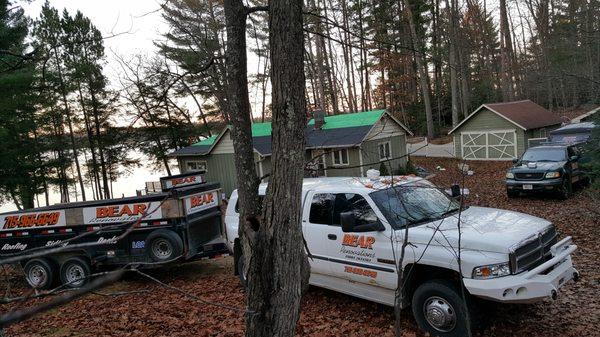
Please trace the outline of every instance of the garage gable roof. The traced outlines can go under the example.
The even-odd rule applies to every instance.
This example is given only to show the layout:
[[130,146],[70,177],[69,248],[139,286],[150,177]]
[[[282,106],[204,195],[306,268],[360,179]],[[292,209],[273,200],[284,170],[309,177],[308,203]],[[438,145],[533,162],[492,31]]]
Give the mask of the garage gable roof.
[[524,100],[520,101],[499,103],[487,103],[482,105],[447,133],[450,134],[459,128],[471,118],[484,108],[489,110],[501,117],[507,120],[513,124],[524,130],[529,130],[554,125],[561,124],[561,119],[548,110],[529,100]]

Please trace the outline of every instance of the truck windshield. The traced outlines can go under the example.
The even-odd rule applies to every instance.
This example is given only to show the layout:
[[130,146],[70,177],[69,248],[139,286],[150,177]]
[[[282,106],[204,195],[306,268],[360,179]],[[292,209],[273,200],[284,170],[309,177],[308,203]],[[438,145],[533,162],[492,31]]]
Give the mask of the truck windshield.
[[565,149],[560,147],[555,148],[543,147],[538,148],[531,148],[526,151],[522,157],[521,161],[526,162],[561,161],[566,160],[566,153]]
[[436,220],[459,210],[459,203],[449,198],[445,192],[428,182],[420,181],[421,182],[407,184],[373,192],[370,195],[378,207],[382,212],[390,224],[396,229],[402,228],[407,225],[416,225]]

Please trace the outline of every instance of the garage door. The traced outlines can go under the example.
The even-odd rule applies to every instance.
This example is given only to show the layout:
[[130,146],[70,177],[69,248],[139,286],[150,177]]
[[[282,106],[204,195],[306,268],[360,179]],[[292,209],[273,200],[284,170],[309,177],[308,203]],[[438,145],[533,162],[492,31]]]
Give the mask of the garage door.
[[464,159],[470,159],[479,160],[483,159],[498,160],[510,160],[516,157],[517,150],[516,137],[516,131],[514,130],[502,130],[480,131],[461,132],[462,155]]

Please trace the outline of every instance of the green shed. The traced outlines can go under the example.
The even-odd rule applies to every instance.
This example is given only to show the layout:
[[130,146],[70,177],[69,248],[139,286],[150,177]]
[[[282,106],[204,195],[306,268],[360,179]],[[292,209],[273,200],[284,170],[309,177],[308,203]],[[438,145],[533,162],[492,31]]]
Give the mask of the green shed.
[[529,100],[511,102],[483,104],[466,118],[453,128],[448,134],[453,135],[456,157],[471,160],[511,160],[522,155],[527,148],[536,144],[545,139],[550,131],[560,127],[562,121],[558,116]]

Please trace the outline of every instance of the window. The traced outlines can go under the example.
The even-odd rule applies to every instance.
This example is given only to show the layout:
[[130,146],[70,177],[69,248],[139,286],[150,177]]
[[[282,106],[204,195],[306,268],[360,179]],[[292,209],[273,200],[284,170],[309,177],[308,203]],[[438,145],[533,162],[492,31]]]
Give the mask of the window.
[[334,200],[335,198],[333,194],[326,193],[328,194],[315,194],[312,201],[311,206],[309,217],[309,223],[319,224],[332,225],[332,217]]
[[339,149],[341,150],[336,150],[332,152],[333,160],[333,165],[336,166],[340,166],[347,165],[349,164],[348,155],[348,149]]
[[333,225],[341,226],[340,214],[346,212],[350,212],[354,213],[357,226],[375,223],[379,220],[376,215],[364,197],[358,194],[346,193],[342,193],[340,194],[336,194],[333,214],[332,221]]
[[460,205],[455,201],[449,198],[447,194],[428,182],[421,181],[411,185],[405,184],[395,187],[372,192],[370,196],[388,221],[395,229],[403,228],[406,224],[413,225],[426,223],[440,219],[449,214],[458,211]]
[[388,142],[381,143],[378,145],[379,149],[379,155],[380,161],[386,160],[391,158],[391,144],[388,140]]
[[539,131],[539,137],[542,138],[546,138],[547,136],[547,132],[546,128],[541,128]]
[[[239,203],[239,199],[236,199],[236,203],[234,209],[235,213],[240,213]],[[264,205],[264,203],[265,195],[259,195],[259,203],[262,205],[260,206]]]
[[340,219],[340,214],[344,212],[353,212],[355,216],[357,225],[362,225],[376,222],[378,220],[376,215],[364,197],[358,194],[348,193],[335,194],[327,193],[325,194],[315,194],[312,201],[309,218],[309,223],[339,226],[341,226]]
[[186,164],[186,172],[198,171],[202,171],[206,172],[207,170],[207,165],[206,161],[187,161]]

